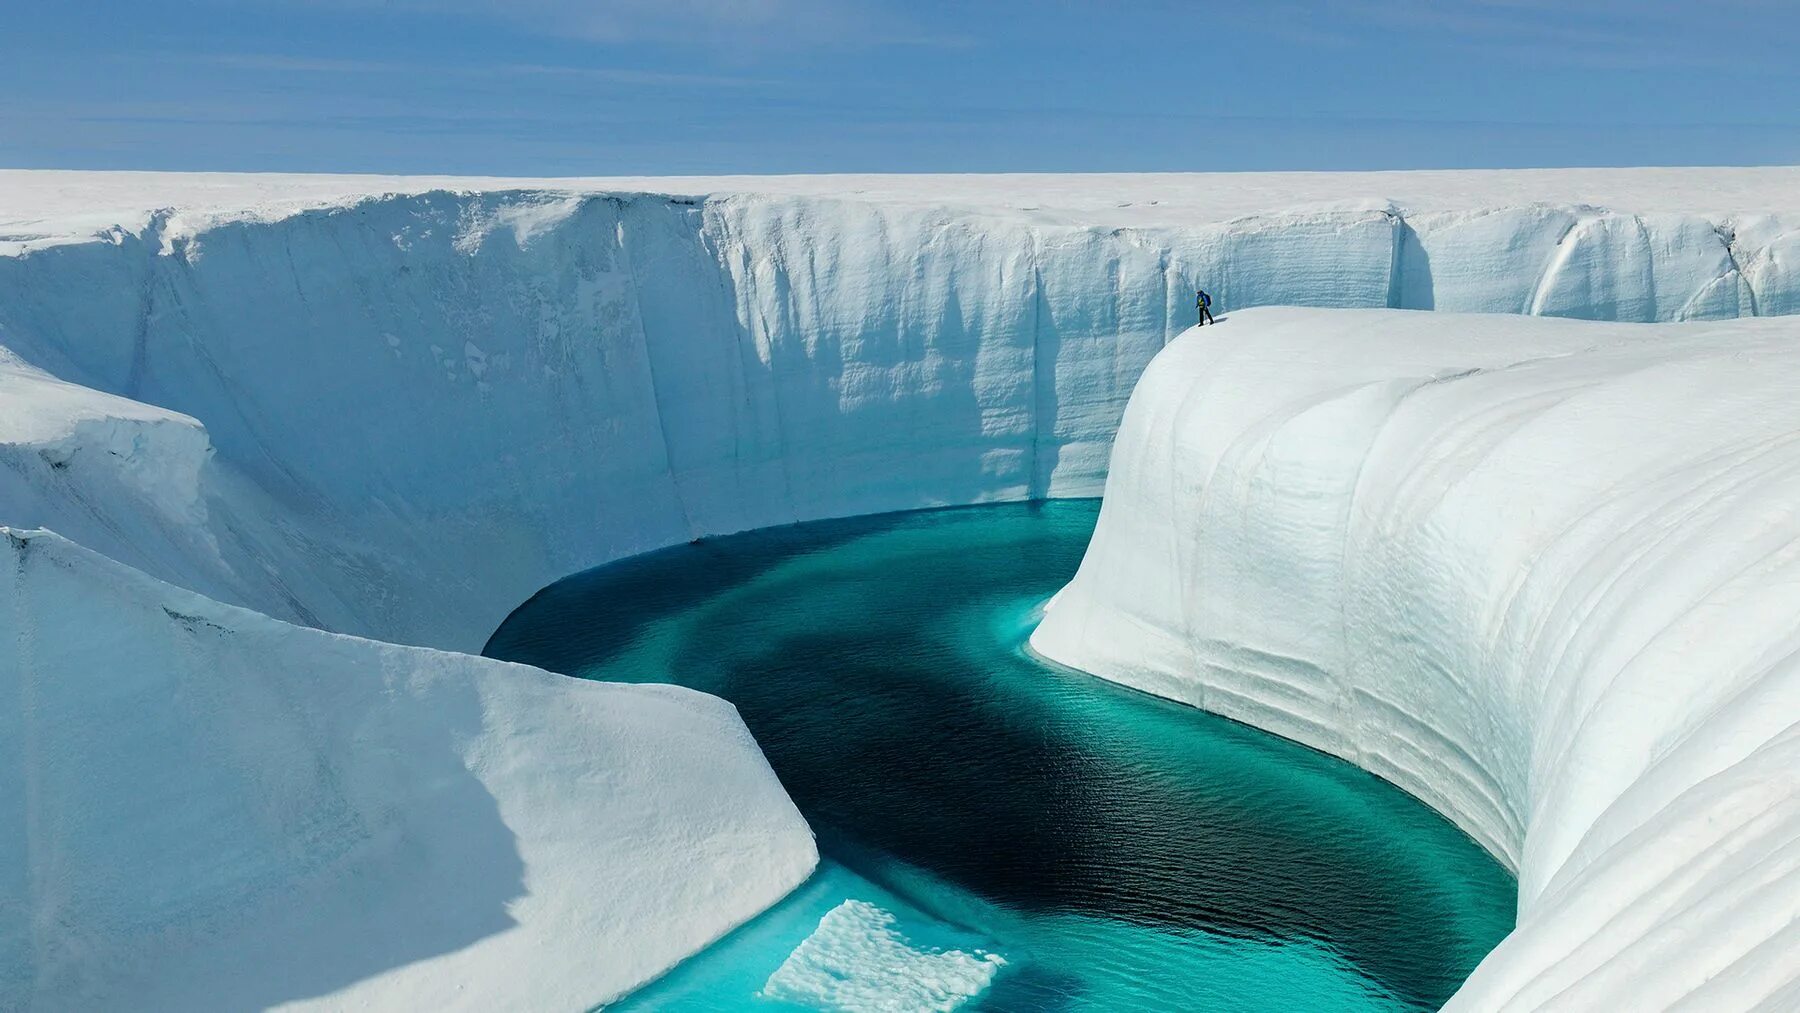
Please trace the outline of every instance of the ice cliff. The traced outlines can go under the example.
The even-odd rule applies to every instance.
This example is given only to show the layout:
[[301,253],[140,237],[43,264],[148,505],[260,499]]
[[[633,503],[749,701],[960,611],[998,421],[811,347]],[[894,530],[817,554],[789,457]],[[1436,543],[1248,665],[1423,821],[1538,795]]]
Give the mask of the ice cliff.
[[[1448,202],[1521,200],[1531,174],[1390,174],[1373,180],[1421,206],[1354,189],[1360,177],[1296,176],[1292,189],[1344,188],[1337,203],[1218,218],[1210,206],[1247,207],[1245,177],[1095,177],[1101,201],[1062,193],[1063,177],[1024,182],[764,181],[797,192],[693,197],[564,189],[404,193],[421,181],[359,181],[390,196],[311,191],[332,179],[33,173],[0,174],[0,231],[16,255],[0,257],[0,345],[57,378],[199,419],[208,440],[189,439],[186,495],[205,520],[172,522],[155,544],[114,531],[143,526],[137,501],[90,495],[73,538],[195,590],[286,619],[408,643],[472,650],[518,601],[553,579],[606,559],[704,534],[833,515],[987,499],[1099,493],[1112,433],[1138,373],[1190,319],[1193,287],[1204,282],[1227,310],[1262,304],[1428,308],[1645,321],[1800,311],[1800,225],[1767,209],[1800,189],[1800,171],[1742,169],[1762,210],[1680,211],[1667,174],[1616,172],[1593,177],[1654,210],[1534,203],[1443,207]],[[1708,186],[1731,175],[1677,174],[1692,209],[1720,199]],[[38,471],[25,484],[73,493],[87,471]],[[68,514],[8,505],[8,523],[69,525]],[[1600,185],[1579,174],[1542,182],[1582,193]]]
[[1059,596],[1031,642],[1050,658],[1252,723],[1351,759],[1423,798],[1517,868],[1520,923],[1457,995],[1455,1009],[1791,1009],[1800,998],[1800,847],[1800,624],[1800,546],[1791,508],[1800,491],[1800,319],[1644,326],[1460,315],[1260,309],[1181,337],[1145,372],[1121,425],[1098,530],[1077,577]]
[[[134,587],[131,606],[93,592],[55,599],[60,627],[39,614],[42,576],[15,576],[0,693],[19,686],[21,740],[44,742],[76,719],[126,656],[41,646],[148,616],[139,654],[168,680],[219,663],[181,618],[236,605],[223,628],[251,627],[300,684],[323,678],[353,702],[402,657],[473,693],[516,670],[317,633],[472,651],[515,604],[554,578],[619,556],[709,533],[885,509],[1100,492],[1119,415],[1146,364],[1188,323],[1194,285],[1204,283],[1228,312],[1259,304],[1436,309],[1661,322],[1800,312],[1800,170],[1644,170],[1611,172],[987,178],[859,177],[658,181],[502,181],[0,172],[0,525],[56,531],[72,572],[97,588]],[[44,821],[51,752],[14,751],[0,808],[25,827],[0,928],[0,982],[45,1004],[143,984],[101,957],[129,939],[152,940],[156,960],[199,968],[220,938],[189,927],[259,924],[251,912],[211,905],[237,871],[167,880],[153,905],[130,883],[162,875],[159,849],[116,855],[112,871],[57,864],[99,829]],[[672,754],[661,773],[626,764],[541,713],[572,705],[629,716],[646,699],[549,682],[541,692],[589,703],[484,705],[479,719],[425,705],[418,732],[480,782],[470,738],[542,723],[539,753],[575,757],[537,782],[486,783],[530,880],[586,882],[573,845],[597,847],[584,826],[530,855],[523,813],[574,784],[602,783],[650,834],[658,817],[644,800],[691,790],[696,812],[727,800],[683,781],[694,769]],[[779,842],[672,936],[645,936],[643,952],[573,981],[601,998],[680,958],[804,875],[813,852],[793,809],[776,791],[666,848],[637,851],[643,904],[748,834]],[[207,818],[259,828],[307,869],[326,844],[277,822],[254,792],[213,794],[211,777],[185,759],[168,769],[167,798],[217,803]],[[154,739],[121,739],[113,761],[148,766],[195,754],[258,771],[248,747],[185,715],[172,688]],[[281,734],[405,795],[432,779],[405,772],[371,773],[389,754],[309,716]],[[327,981],[296,981],[284,1000],[360,1001],[421,980],[396,952]],[[527,932],[578,931],[599,954],[610,936],[566,910],[492,898]],[[395,861],[437,816],[397,814],[365,846]],[[485,978],[494,941],[425,963],[449,981]],[[354,804],[298,787],[283,805],[306,812]],[[751,749],[717,762],[752,782],[766,770]],[[730,740],[736,723],[693,702],[696,724]],[[1509,823],[1496,814],[1470,826],[1499,848]],[[243,868],[275,868],[266,851]]]

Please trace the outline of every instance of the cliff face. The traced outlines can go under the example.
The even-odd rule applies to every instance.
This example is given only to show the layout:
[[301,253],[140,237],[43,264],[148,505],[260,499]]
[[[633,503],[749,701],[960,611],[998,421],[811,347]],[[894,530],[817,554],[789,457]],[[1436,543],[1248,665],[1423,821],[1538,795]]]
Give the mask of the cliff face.
[[1387,205],[1109,227],[1080,224],[1081,215],[982,210],[896,199],[752,195],[700,198],[540,191],[427,192],[274,213],[164,211],[90,241],[27,245],[0,261],[0,344],[56,378],[190,416],[217,452],[189,447],[197,514],[155,540],[175,544],[204,529],[204,549],[127,536],[140,505],[78,488],[94,469],[39,470],[25,485],[84,498],[81,514],[3,502],[7,522],[51,525],[98,549],[213,596],[301,622],[408,643],[473,650],[514,604],[555,578],[614,557],[696,536],[819,517],[991,499],[1098,494],[1116,421],[1143,366],[1190,321],[1194,288],[1203,283],[1227,311],[1265,304],[1425,308],[1639,320],[1717,317],[1800,308],[1799,237],[1768,216],[1727,220],[1539,205],[1470,211],[1406,211]]

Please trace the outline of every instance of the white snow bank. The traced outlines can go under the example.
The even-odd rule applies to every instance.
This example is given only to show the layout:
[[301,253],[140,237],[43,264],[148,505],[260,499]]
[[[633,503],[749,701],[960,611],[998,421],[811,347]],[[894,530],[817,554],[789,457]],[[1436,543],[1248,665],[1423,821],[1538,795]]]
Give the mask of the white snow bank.
[[582,1009],[638,985],[766,907],[803,879],[817,859],[810,833],[728,703],[674,687],[595,684],[475,657],[393,646],[295,627],[172,588],[48,533],[0,529],[0,609],[7,631],[0,657],[0,724],[0,1008],[250,1009],[276,1005],[324,1009]]
[[895,928],[896,916],[869,902],[851,899],[831,910],[821,920],[818,928],[774,972],[761,993],[769,998],[833,1013],[950,1013],[985,990],[1006,960],[992,953],[916,948]]
[[1420,796],[1516,868],[1520,879],[1520,924],[1460,991],[1451,1008],[1789,1009],[1800,995],[1800,667],[1800,527],[1800,320],[1740,321],[1651,327],[1485,316],[1268,309],[1233,314],[1228,324],[1188,333],[1162,353],[1140,381],[1119,432],[1098,529],[1083,565],[1033,637],[1034,648],[1064,663],[1249,722],[1349,758]]

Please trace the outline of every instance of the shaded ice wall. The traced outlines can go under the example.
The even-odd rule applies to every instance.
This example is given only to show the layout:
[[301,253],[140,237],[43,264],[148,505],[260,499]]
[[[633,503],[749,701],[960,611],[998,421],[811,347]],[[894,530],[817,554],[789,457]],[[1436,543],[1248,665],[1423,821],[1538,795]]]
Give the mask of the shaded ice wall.
[[1031,644],[1057,661],[1254,724],[1347,758],[1408,790],[1457,822],[1519,872],[1519,924],[1451,1002],[1455,1009],[1791,1009],[1800,997],[1800,661],[1800,537],[1793,514],[1800,478],[1800,318],[1649,326],[1482,316],[1262,309],[1181,337],[1145,372],[1121,426],[1098,528],[1077,576],[1058,596]]
[[[833,515],[1027,496],[1098,494],[1116,421],[1142,367],[1190,318],[1193,287],[1203,282],[1227,310],[1264,303],[1480,310],[1652,321],[1798,309],[1797,234],[1768,217],[1741,222],[1543,206],[1405,215],[1392,208],[1305,211],[1186,226],[1102,228],[928,206],[812,197],[731,196],[702,200],[653,196],[434,192],[185,231],[160,213],[142,230],[0,258],[0,344],[60,378],[183,413],[203,424],[217,458],[193,446],[212,549],[148,553],[130,529],[137,506],[94,494],[78,519],[38,503],[8,506],[10,522],[50,525],[188,587],[302,622],[407,642],[473,649],[515,603],[558,576],[622,555],[700,535]],[[78,473],[26,465],[25,486],[76,498]]]

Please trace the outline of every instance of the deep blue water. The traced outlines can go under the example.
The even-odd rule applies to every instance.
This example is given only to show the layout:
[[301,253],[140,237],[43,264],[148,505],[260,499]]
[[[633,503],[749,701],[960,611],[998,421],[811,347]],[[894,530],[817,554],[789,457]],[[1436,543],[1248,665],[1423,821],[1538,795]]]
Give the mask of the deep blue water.
[[[1034,660],[1022,650],[1041,603],[1073,575],[1097,518],[1097,500],[911,512],[770,529],[663,550],[565,578],[520,607],[493,636],[484,653],[591,679],[679,683],[731,699],[821,841],[822,870],[784,903],[627,1001],[626,1009],[711,1010],[810,1008],[804,991],[764,985],[828,912],[853,898],[888,912],[903,954],[996,954],[1006,962],[965,1010],[1383,1010],[1436,1008],[1512,926],[1516,884],[1487,854],[1426,806],[1354,766],[1245,726]],[[893,951],[856,949],[844,975],[898,968]]]

